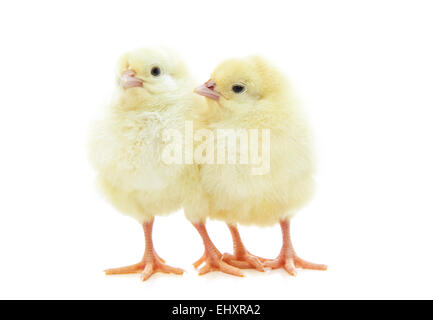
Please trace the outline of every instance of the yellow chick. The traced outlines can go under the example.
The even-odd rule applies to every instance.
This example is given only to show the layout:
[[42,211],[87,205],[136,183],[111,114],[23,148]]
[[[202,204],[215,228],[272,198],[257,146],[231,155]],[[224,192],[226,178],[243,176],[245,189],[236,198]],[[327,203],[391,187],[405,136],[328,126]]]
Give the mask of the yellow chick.
[[[218,131],[225,129],[245,130],[250,133],[257,131],[256,135],[250,134],[248,141],[235,152],[236,157],[240,157],[242,147],[247,149],[247,161],[233,163],[202,164],[200,171],[202,188],[209,196],[209,218],[226,221],[233,237],[234,255],[225,254],[222,259],[236,268],[254,268],[263,272],[263,267],[284,268],[290,275],[295,275],[298,268],[325,270],[327,266],[303,261],[294,251],[290,236],[290,222],[295,213],[311,199],[314,189],[314,164],[312,154],[309,129],[300,109],[294,101],[286,79],[275,67],[259,56],[252,56],[242,59],[234,59],[228,60],[219,65],[205,84],[195,89],[195,92],[207,98],[209,113],[203,120],[207,123],[207,128],[215,133],[214,137],[218,137]],[[236,224],[265,226],[280,223],[283,236],[283,244],[279,256],[272,261],[256,257],[248,252],[242,242],[237,228]],[[254,143],[262,153],[261,162],[254,161],[253,150]],[[207,260],[206,254],[196,265]],[[215,145],[220,146],[222,141],[216,141]],[[238,143],[243,144],[239,137]]]
[[[191,184],[197,174],[196,167],[180,163],[168,164],[161,157],[165,146],[164,129],[173,129],[183,133],[186,117],[186,110],[205,99],[193,94],[193,82],[184,64],[174,52],[166,49],[152,49],[144,48],[127,53],[119,59],[117,70],[118,84],[116,94],[101,120],[97,121],[92,129],[90,137],[90,160],[98,174],[97,180],[101,190],[108,200],[121,212],[134,218],[143,225],[145,237],[145,254],[140,262],[130,266],[106,270],[106,274],[141,273],[141,280],[146,280],[155,272],[182,274],[183,270],[166,265],[154,250],[152,239],[152,229],[154,216],[166,215],[180,208],[192,198],[188,193],[194,193],[198,184]],[[194,208],[202,209],[195,199]]]

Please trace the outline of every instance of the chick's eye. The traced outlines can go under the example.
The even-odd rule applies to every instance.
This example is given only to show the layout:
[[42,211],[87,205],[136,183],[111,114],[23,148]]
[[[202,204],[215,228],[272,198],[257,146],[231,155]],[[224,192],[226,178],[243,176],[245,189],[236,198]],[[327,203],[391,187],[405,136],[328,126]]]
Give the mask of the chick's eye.
[[243,92],[245,89],[245,87],[241,85],[234,85],[233,84],[232,89],[233,92],[238,94]]
[[152,76],[157,77],[161,74],[161,71],[159,67],[152,67],[151,72]]

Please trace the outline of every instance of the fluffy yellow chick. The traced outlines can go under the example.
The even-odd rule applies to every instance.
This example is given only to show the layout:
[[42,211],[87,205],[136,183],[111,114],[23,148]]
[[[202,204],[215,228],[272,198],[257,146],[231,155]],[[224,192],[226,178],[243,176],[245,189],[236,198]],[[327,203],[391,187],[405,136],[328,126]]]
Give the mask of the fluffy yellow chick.
[[145,237],[145,252],[141,261],[137,264],[125,267],[106,270],[106,274],[141,273],[142,280],[146,280],[155,272],[182,274],[183,270],[165,265],[163,260],[157,255],[153,247],[152,232],[154,216],[167,215],[183,206],[196,208],[188,211],[202,210],[199,203],[189,195],[197,193],[195,189],[198,185],[196,167],[184,164],[166,164],[161,157],[162,150],[166,145],[163,135],[163,129],[184,130],[187,110],[204,99],[193,94],[193,83],[185,65],[174,52],[166,49],[140,49],[125,54],[119,60],[117,68],[118,85],[115,96],[101,120],[97,121],[91,131],[90,144],[90,159],[98,174],[97,180],[101,190],[108,200],[121,212],[134,218],[143,225]]
[[[269,170],[253,173],[258,164],[251,163],[251,150],[249,150],[250,162],[241,164],[238,160],[235,164],[202,164],[200,171],[202,186],[210,197],[209,217],[227,222],[233,238],[234,248],[234,255],[225,254],[223,260],[237,268],[253,268],[263,271],[263,266],[274,268],[284,268],[291,276],[296,274],[295,268],[325,270],[327,266],[311,263],[300,259],[294,251],[290,237],[290,221],[297,211],[309,201],[314,192],[314,169],[309,130],[299,107],[294,103],[288,83],[282,73],[261,57],[253,56],[242,59],[231,59],[220,64],[213,73],[209,81],[194,90],[199,94],[207,98],[209,112],[206,118],[207,128],[214,131],[216,136],[220,129],[258,129],[258,146],[264,155],[267,151],[263,143],[266,136],[264,132],[269,129]],[[261,259],[249,253],[243,245],[236,224],[266,226],[280,222],[283,236],[283,245],[279,256],[273,260]],[[206,261],[206,254],[197,264]]]

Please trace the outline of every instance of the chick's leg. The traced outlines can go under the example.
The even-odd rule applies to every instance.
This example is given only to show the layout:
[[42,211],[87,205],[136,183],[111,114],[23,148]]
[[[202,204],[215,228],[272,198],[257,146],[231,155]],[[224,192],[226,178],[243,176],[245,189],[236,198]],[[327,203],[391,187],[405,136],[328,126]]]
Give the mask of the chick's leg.
[[276,259],[271,260],[267,260],[264,265],[273,269],[283,268],[291,275],[296,276],[296,272],[295,268],[309,269],[316,270],[327,270],[327,266],[322,264],[317,264],[305,261],[298,257],[294,249],[291,241],[290,232],[290,221],[287,219],[281,221],[280,224],[282,232],[283,240],[283,245],[281,251],[279,255]]
[[205,250],[205,252],[201,258],[193,264],[197,269],[201,264],[206,263],[199,271],[199,275],[203,275],[210,272],[215,271],[219,271],[236,276],[243,276],[242,272],[238,269],[222,261],[222,255],[215,246],[211,240],[208,234],[204,223],[195,223],[194,226],[197,230],[202,238]]
[[264,267],[262,263],[265,259],[256,256],[250,253],[245,247],[242,241],[237,227],[231,224],[227,224],[231,233],[233,241],[233,245],[234,253],[233,255],[225,253],[223,256],[223,260],[229,264],[238,268],[245,269],[255,269],[262,272],[264,271]]
[[166,265],[164,260],[160,258],[154,249],[152,239],[153,219],[149,222],[143,223],[143,228],[145,236],[145,251],[144,255],[142,259],[139,263],[129,266],[105,270],[106,275],[126,274],[135,273],[141,273],[141,279],[144,281],[148,279],[151,275],[158,272],[179,274],[183,274],[183,270]]

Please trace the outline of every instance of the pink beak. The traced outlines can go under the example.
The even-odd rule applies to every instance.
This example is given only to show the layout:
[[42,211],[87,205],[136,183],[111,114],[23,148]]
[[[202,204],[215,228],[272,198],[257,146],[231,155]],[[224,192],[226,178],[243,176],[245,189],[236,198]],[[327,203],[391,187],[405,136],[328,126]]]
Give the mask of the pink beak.
[[143,80],[136,78],[136,73],[132,70],[127,70],[123,72],[120,77],[120,83],[122,87],[126,89],[129,88],[138,87],[142,87],[143,83]]
[[220,94],[219,93],[215,91],[215,83],[213,80],[209,80],[204,84],[196,88],[195,88],[194,92],[198,94],[214,100],[218,100],[220,96]]

